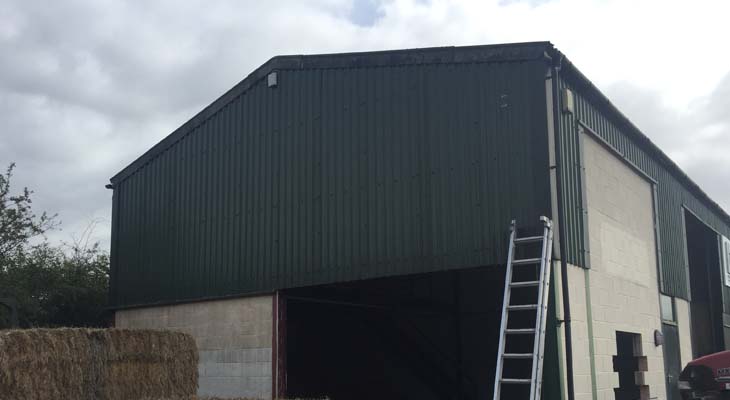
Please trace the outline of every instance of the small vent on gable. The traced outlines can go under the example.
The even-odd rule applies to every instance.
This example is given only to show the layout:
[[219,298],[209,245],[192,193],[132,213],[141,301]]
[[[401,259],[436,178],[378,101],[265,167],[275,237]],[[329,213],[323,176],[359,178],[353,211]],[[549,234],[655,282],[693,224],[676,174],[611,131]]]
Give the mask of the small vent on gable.
[[278,84],[278,75],[277,71],[273,71],[268,74],[267,79],[267,84],[269,88],[276,87]]

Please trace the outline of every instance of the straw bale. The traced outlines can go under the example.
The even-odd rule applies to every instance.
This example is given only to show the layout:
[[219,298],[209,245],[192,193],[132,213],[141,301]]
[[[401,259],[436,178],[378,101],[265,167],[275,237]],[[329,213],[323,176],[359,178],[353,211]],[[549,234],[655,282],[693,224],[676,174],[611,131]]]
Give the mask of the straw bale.
[[[185,396],[185,397],[166,398],[162,399],[158,398],[144,398],[138,400],[262,400],[257,398],[241,397],[230,398],[214,397]],[[291,398],[290,400],[330,400],[327,398],[316,398],[312,399],[304,398]],[[275,400],[288,400],[279,398]]]
[[135,400],[146,398],[190,397],[197,392],[198,356],[194,340],[191,336],[178,332],[146,330],[96,329],[32,329],[0,332],[0,399],[29,400],[71,399],[86,400]]
[[[138,400],[262,400],[257,398],[241,397],[230,398],[228,397],[225,398],[221,397],[210,397],[188,396],[183,397],[167,398],[159,399],[161,398],[144,398]],[[289,400],[330,400],[326,398],[292,398],[288,399]],[[277,398],[276,400],[287,400],[287,399]]]

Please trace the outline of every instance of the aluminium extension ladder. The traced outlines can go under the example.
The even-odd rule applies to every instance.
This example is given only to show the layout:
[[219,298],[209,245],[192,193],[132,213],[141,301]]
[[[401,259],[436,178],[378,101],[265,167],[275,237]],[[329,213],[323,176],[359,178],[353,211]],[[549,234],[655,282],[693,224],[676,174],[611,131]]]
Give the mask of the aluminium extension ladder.
[[[525,389],[529,384],[529,400],[539,400],[541,392],[544,349],[544,337],[546,324],[550,278],[550,269],[552,254],[552,222],[546,217],[540,217],[543,227],[541,235],[517,238],[516,220],[511,220],[510,235],[500,333],[494,388],[493,400],[516,399],[505,393],[503,398],[503,386],[521,386]],[[509,319],[510,313],[521,313],[521,317],[532,322],[532,317],[525,313],[535,313],[534,325],[510,328]],[[535,337],[531,342],[532,352],[507,352],[508,344],[520,340],[530,346],[529,336]],[[521,290],[523,300],[529,297],[529,304],[511,304],[512,292],[516,288]],[[539,257],[529,258],[523,255],[521,259],[515,259],[515,249],[521,249],[523,254],[529,250],[537,251],[540,244],[541,250]],[[515,276],[525,277],[525,270],[531,265],[537,269],[530,280],[514,280]],[[533,293],[524,291],[528,288],[533,288]],[[527,365],[531,359],[531,370]],[[527,372],[531,373],[528,379]],[[507,359],[508,365],[504,367]]]

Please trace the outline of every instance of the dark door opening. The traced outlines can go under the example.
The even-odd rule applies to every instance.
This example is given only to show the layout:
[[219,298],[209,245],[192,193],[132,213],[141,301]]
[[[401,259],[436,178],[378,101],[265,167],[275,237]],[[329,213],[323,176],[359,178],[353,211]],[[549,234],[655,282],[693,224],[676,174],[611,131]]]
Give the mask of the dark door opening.
[[667,400],[681,400],[678,384],[679,376],[682,368],[680,360],[679,339],[678,329],[676,324],[662,323],[662,332],[664,339],[664,362],[666,377]]
[[664,295],[660,295],[660,304],[662,324],[662,333],[664,338],[663,351],[667,396],[667,400],[681,400],[681,396],[678,385],[679,377],[682,370],[680,346],[679,341],[679,334],[676,317],[675,302],[674,298]]
[[290,290],[283,293],[286,303],[286,396],[294,398],[327,397],[331,399],[457,399],[461,400],[490,398],[492,393],[504,281],[504,267],[486,267],[474,269],[406,276]]
[[619,386],[614,389],[614,396],[616,400],[642,400],[649,399],[650,395],[649,386],[644,384],[643,374],[647,369],[647,363],[646,358],[643,354],[641,343],[641,336],[635,333],[616,331],[616,338],[617,352],[613,359],[613,370],[618,373],[618,380]]
[[684,214],[686,234],[687,256],[691,295],[690,309],[691,321],[692,349],[694,358],[720,351],[724,349],[722,303],[722,273],[720,263],[717,234],[686,209]]

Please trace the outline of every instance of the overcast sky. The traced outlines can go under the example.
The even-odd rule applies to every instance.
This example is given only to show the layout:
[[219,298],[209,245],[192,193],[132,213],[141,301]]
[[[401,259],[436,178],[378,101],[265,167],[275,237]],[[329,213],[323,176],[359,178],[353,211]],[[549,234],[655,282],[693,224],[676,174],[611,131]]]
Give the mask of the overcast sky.
[[52,241],[70,240],[94,220],[98,222],[94,237],[107,247],[110,234],[111,191],[103,189],[109,178],[268,59],[278,54],[298,54],[549,40],[568,56],[623,112],[726,209],[730,210],[730,95],[730,2],[723,1],[476,0],[472,1],[385,0],[197,1],[64,1],[0,0],[0,165],[16,162],[15,184],[35,190],[35,208],[59,214],[63,228],[49,236]]

